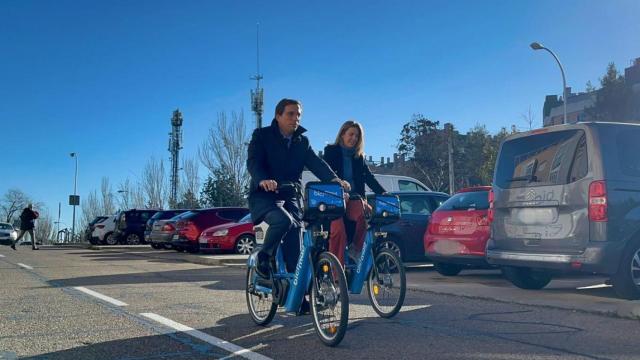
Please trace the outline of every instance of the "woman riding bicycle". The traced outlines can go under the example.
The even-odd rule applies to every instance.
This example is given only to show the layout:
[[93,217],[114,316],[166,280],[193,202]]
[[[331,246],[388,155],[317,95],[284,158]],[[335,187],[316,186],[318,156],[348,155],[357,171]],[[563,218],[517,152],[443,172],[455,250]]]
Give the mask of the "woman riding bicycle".
[[[365,197],[365,183],[377,194],[383,194],[385,190],[374,177],[365,161],[364,154],[364,139],[363,128],[358,122],[349,120],[342,125],[336,137],[335,144],[325,146],[323,158],[339,178],[350,183],[352,199],[348,200],[345,217],[349,220],[355,222],[352,250],[359,253],[362,248],[367,229],[367,225],[365,217],[365,209],[370,210]],[[347,235],[344,218],[338,218],[331,223],[329,249],[340,261],[344,266],[344,253],[347,242]],[[359,198],[352,197],[358,194]]]

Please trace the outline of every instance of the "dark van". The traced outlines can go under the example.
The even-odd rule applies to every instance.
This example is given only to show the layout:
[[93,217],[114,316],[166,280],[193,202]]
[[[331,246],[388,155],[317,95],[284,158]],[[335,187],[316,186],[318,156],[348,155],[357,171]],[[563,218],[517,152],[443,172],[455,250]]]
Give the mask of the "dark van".
[[615,291],[620,297],[632,299],[640,298],[640,124],[590,122],[550,127],[512,135],[502,143],[497,159],[490,201],[491,236],[487,246],[487,259],[490,264],[500,265],[506,277],[516,286],[526,289],[541,289],[550,282],[554,273],[570,271],[610,275]]

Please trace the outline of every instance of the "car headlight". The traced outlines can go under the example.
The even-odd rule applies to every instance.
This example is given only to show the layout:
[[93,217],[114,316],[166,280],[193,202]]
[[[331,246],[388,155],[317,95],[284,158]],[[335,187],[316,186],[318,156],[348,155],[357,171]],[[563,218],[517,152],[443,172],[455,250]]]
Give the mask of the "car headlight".
[[228,229],[223,229],[221,230],[215,231],[213,234],[213,236],[226,236],[228,233]]

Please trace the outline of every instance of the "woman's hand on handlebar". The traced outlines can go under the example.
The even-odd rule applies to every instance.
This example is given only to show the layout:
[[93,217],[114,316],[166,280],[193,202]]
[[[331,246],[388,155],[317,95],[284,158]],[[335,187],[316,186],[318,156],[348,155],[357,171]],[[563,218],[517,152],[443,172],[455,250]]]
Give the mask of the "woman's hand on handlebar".
[[278,183],[274,180],[270,179],[268,180],[262,180],[259,184],[260,187],[265,191],[269,192],[273,192],[277,190],[278,188]]

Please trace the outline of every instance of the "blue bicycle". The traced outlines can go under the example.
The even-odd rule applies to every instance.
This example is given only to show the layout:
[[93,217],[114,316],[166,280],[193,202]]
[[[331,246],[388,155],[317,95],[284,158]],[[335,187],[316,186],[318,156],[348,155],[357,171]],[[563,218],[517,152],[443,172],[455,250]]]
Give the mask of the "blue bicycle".
[[[348,323],[349,305],[347,283],[343,269],[336,257],[327,251],[328,235],[328,226],[331,220],[343,216],[345,208],[342,187],[336,183],[327,183],[311,182],[306,185],[304,200],[304,219],[307,224],[302,230],[303,239],[295,273],[287,272],[280,247],[278,247],[276,258],[276,267],[268,279],[259,276],[255,269],[257,262],[257,250],[248,259],[246,298],[250,315],[255,323],[264,326],[271,322],[277,311],[278,306],[283,306],[287,312],[299,312],[305,295],[310,294],[310,305],[316,331],[324,345],[337,346],[345,335]],[[279,191],[290,188],[293,184],[283,184],[278,187]]]
[[[393,195],[376,195],[371,197],[369,201],[372,205],[372,210],[368,217],[369,227],[365,237],[363,248],[357,259],[350,258],[348,249],[345,249],[345,269],[350,294],[360,294],[366,280],[367,286],[367,294],[374,310],[380,317],[389,318],[397,314],[403,305],[406,291],[406,280],[404,266],[401,260],[395,252],[378,244],[376,240],[385,238],[388,234],[380,231],[380,226],[397,221],[401,215],[398,197]],[[356,195],[353,199],[361,200],[360,196]]]

